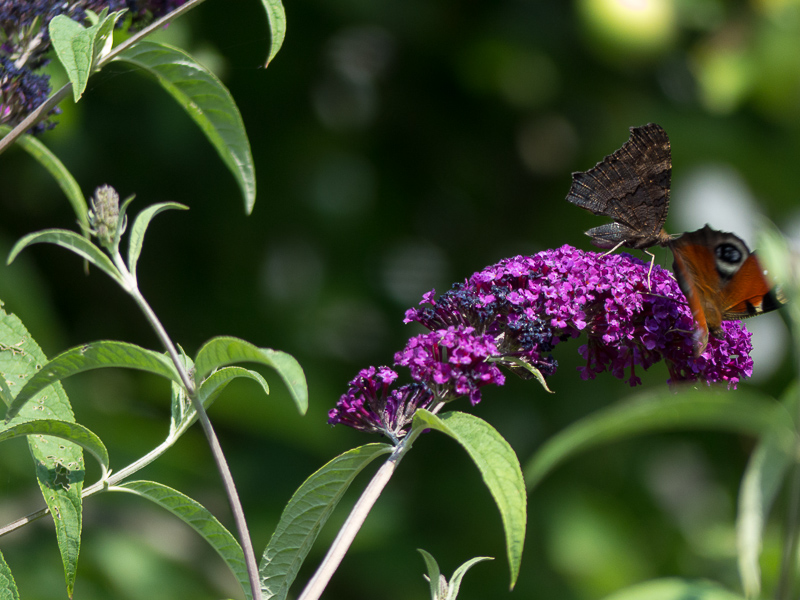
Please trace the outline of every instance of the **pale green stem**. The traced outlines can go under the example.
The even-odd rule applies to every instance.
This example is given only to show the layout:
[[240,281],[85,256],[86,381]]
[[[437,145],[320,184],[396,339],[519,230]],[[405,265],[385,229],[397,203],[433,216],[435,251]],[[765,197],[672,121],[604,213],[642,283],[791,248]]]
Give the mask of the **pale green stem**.
[[123,278],[125,288],[143,312],[169,354],[179,374],[208,442],[217,467],[220,473],[237,529],[244,554],[254,600],[261,600],[261,593],[257,563],[245,517],[232,475],[212,425],[202,404],[197,395],[194,383],[184,367],[177,350],[160,321],[139,290],[134,277],[128,270],[118,250],[116,248],[111,254],[112,259]]
[[419,435],[423,429],[417,431],[412,428],[411,432],[397,445],[388,460],[381,466],[367,486],[348,517],[316,572],[306,585],[298,600],[318,600],[343,559],[358,532],[362,526],[375,503],[395,471],[404,454],[410,449],[413,442]]

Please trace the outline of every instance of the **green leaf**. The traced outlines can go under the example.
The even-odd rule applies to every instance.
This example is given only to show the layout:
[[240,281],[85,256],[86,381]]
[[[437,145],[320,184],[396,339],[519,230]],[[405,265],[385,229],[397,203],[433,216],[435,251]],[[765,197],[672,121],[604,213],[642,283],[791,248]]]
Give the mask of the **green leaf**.
[[[72,206],[82,230],[87,231],[89,227],[88,220],[88,205],[77,182],[61,161],[40,141],[35,136],[24,134],[17,139],[17,143],[46,169],[54,178]],[[0,137],[11,131],[10,126],[0,125]]]
[[13,575],[1,552],[0,553],[0,600],[19,600],[19,593],[13,577]]
[[13,399],[13,395],[8,385],[3,377],[0,377],[0,400],[8,407],[12,403]]
[[288,354],[267,348],[259,348],[248,342],[237,338],[224,336],[213,338],[204,344],[199,351],[195,359],[195,380],[198,384],[209,374],[214,370],[230,364],[242,362],[255,362],[275,369],[286,385],[301,414],[305,414],[308,404],[308,394],[305,376],[298,362]]
[[547,441],[528,462],[525,468],[525,476],[529,490],[535,487],[551,471],[569,457],[600,445],[655,431],[695,428],[717,429],[755,435],[771,429],[780,433],[783,444],[791,445],[792,431],[785,423],[790,422],[785,409],[767,396],[748,390],[740,390],[734,393],[718,392],[710,390],[685,390],[678,394],[668,391],[661,393],[644,395],[635,400],[608,407],[586,417],[566,428]]
[[495,560],[491,557],[474,557],[457,568],[452,577],[448,585],[448,592],[446,600],[456,600],[460,587],[461,581],[468,570],[477,563],[489,560]]
[[119,246],[122,235],[127,224],[127,220],[126,213],[129,206],[135,198],[135,195],[131,195],[122,201],[119,206],[119,211],[112,244],[112,255],[119,255]]
[[441,573],[437,562],[431,554],[424,550],[418,548],[417,550],[422,556],[426,564],[428,579],[430,586],[431,600],[443,600],[441,592]]
[[[197,390],[198,398],[207,410],[210,406],[230,382],[237,378],[247,378],[255,381],[264,389],[265,394],[269,394],[269,387],[263,376],[257,372],[238,367],[225,367],[215,372],[204,381]],[[198,417],[191,404],[187,401],[182,403],[182,408],[177,411],[173,410],[173,421],[172,428],[175,430],[188,428]]]
[[[82,519],[82,494],[85,472],[82,447],[66,440],[48,435],[36,434],[27,437],[28,445],[34,462],[37,481],[46,504],[53,518],[58,545],[62,559],[68,596],[72,596],[80,550]],[[0,309],[0,375],[9,394],[18,395],[30,378],[34,377],[47,360],[44,354],[17,317]],[[38,420],[56,420],[74,423],[74,417],[68,398],[61,385],[57,383],[44,388],[25,406],[21,409],[16,419],[7,424],[12,427],[21,423]]]
[[213,73],[198,63],[189,55],[177,48],[151,42],[143,41],[118,55],[114,60],[126,62],[139,68],[154,77],[163,88],[173,96],[200,128],[218,152],[224,163],[233,174],[243,195],[247,214],[252,211],[256,194],[255,171],[249,143],[241,116],[231,94]]
[[243,551],[233,535],[202,505],[185,495],[160,483],[149,481],[131,481],[118,486],[110,487],[109,491],[121,491],[131,493],[147,499],[176,515],[198,533],[214,549],[230,568],[248,599],[252,597]]
[[55,419],[40,419],[29,421],[16,421],[12,424],[0,427],[0,442],[19,437],[26,437],[30,435],[47,436],[63,439],[78,445],[93,455],[100,465],[102,470],[102,480],[106,477],[109,465],[109,459],[107,451],[101,440],[92,431],[77,423]]
[[15,398],[6,415],[7,420],[13,418],[24,405],[38,393],[49,385],[73,375],[90,370],[109,367],[123,367],[145,371],[162,376],[173,381],[180,382],[180,378],[172,363],[165,355],[128,343],[113,341],[98,341],[68,350],[53,359],[31,378]]
[[694,581],[675,578],[666,578],[653,580],[635,585],[616,592],[602,600],[745,600],[742,596],[730,592],[718,584],[708,581]]
[[6,262],[10,265],[19,253],[28,246],[39,243],[51,243],[70,250],[93,264],[103,271],[126,290],[129,287],[109,257],[99,248],[90,241],[75,232],[61,229],[49,229],[26,235],[17,242],[12,249]]
[[124,10],[108,14],[108,10],[104,8],[94,24],[85,28],[79,23],[70,19],[64,15],[58,15],[51,20],[48,29],[53,46],[60,61],[64,67],[73,87],[74,100],[76,104],[85,90],[89,78],[95,69],[97,59],[101,53],[107,50],[106,41],[110,41],[110,37],[115,23]]
[[532,365],[518,358],[509,356],[501,357],[489,357],[486,362],[494,362],[511,363],[516,366],[506,365],[506,367],[519,376],[529,379],[528,373],[536,379],[546,392],[552,394],[554,393],[547,385],[544,375],[536,368]]
[[[171,381],[171,416],[169,437],[172,438],[179,434],[179,428],[186,429],[192,423],[188,423],[189,418],[189,411],[194,412],[191,402],[182,383]],[[194,370],[194,363],[185,353],[181,347],[179,358],[185,372],[190,373]]]
[[348,451],[330,461],[306,480],[294,494],[285,508],[279,522],[263,555],[259,569],[264,600],[284,600],[303,562],[322,528],[353,480],[363,468],[380,455],[392,453],[392,446],[385,444],[369,444]]
[[286,15],[281,0],[261,0],[267,15],[270,30],[271,40],[269,52],[265,65],[267,68],[280,49],[284,41],[286,30]]
[[129,235],[128,268],[131,274],[136,278],[136,267],[141,252],[144,236],[151,220],[158,214],[163,211],[170,209],[188,210],[188,206],[173,202],[166,202],[151,206],[141,211],[137,216]]
[[423,409],[415,412],[413,428],[429,428],[438,430],[452,437],[465,449],[477,466],[500,511],[506,537],[507,551],[511,576],[511,589],[515,584],[518,576],[525,536],[526,524],[526,494],[524,482],[518,459],[512,448],[494,428],[480,418],[465,413],[455,412],[446,413],[438,416]]
[[[761,552],[764,531],[770,510],[793,461],[793,455],[788,451],[782,435],[774,431],[767,431],[762,437],[751,455],[739,491],[736,531],[737,535],[738,565],[743,590],[748,598],[758,597],[761,591],[761,576],[759,560]],[[793,386],[784,396],[784,405],[789,414],[796,414],[797,398],[797,386]]]

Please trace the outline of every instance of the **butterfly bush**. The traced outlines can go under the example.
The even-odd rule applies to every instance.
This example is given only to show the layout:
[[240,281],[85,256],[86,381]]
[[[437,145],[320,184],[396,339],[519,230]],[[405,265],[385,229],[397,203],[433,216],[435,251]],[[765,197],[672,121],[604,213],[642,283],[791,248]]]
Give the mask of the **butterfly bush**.
[[[87,9],[99,14],[106,7],[111,12],[123,9],[127,11],[117,26],[127,25],[131,31],[139,29],[183,4],[187,0],[0,0],[0,123],[14,127],[50,96],[51,88],[48,75],[35,73],[48,63],[51,46],[48,30],[49,22],[60,14],[88,25]],[[55,109],[48,114],[49,119],[38,124],[30,132],[39,133],[53,127],[52,117],[61,111]]]
[[[399,440],[410,425],[410,409],[433,406],[466,395],[474,405],[481,400],[481,388],[489,384],[504,385],[501,366],[522,377],[543,379],[555,373],[558,365],[551,353],[557,344],[586,334],[586,342],[577,350],[586,362],[578,369],[582,379],[592,379],[605,370],[634,387],[641,383],[635,368],[645,370],[662,359],[666,364],[670,383],[687,382],[724,383],[734,389],[741,378],[752,375],[750,334],[741,322],[724,322],[722,338],[711,337],[703,355],[694,357],[693,320],[680,288],[670,272],[656,265],[648,276],[650,265],[627,254],[604,255],[564,246],[558,249],[505,259],[476,273],[436,299],[434,290],[424,295],[419,307],[407,310],[404,321],[419,323],[431,331],[411,338],[404,349],[395,355],[395,365],[409,369],[411,379],[425,392],[426,400],[388,402],[398,373],[386,367],[361,371],[329,415],[329,423],[344,423],[362,430],[384,433]],[[394,407],[402,412],[402,419],[385,414]]]

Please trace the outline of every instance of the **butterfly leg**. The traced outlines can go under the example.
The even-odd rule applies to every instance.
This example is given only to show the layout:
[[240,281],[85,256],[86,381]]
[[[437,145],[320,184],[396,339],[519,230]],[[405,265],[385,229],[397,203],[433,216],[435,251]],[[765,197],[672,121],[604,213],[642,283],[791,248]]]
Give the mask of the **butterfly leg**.
[[655,255],[647,250],[643,249],[644,252],[651,257],[650,265],[648,271],[647,279],[648,291],[651,291],[651,275],[654,265]]
[[622,241],[601,255],[602,257],[606,256],[614,252],[624,244],[624,241]]

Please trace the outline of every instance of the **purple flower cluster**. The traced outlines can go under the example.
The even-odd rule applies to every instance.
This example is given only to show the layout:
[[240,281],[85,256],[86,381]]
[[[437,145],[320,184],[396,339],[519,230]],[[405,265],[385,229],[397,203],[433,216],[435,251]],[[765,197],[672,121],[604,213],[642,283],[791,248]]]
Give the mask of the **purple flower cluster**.
[[426,385],[418,383],[407,384],[395,389],[389,389],[399,374],[385,366],[377,368],[371,367],[363,370],[350,382],[347,393],[343,394],[336,407],[329,412],[329,424],[341,423],[365,432],[377,432],[387,435],[395,443],[406,434],[414,413],[419,408],[428,408],[434,397]]
[[395,354],[395,364],[409,368],[413,379],[429,386],[437,398],[448,398],[467,395],[474,406],[481,400],[480,388],[491,383],[503,385],[505,378],[496,365],[486,360],[499,355],[493,338],[488,335],[477,335],[473,327],[458,328],[451,326],[445,329],[441,329],[411,338],[403,350]]
[[[88,24],[86,10],[99,13],[106,7],[111,12],[123,9],[128,11],[118,25],[127,24],[132,31],[139,28],[183,4],[185,0],[0,0],[0,124],[15,126],[48,97],[51,90],[48,76],[34,72],[49,62],[47,56],[51,46],[48,31],[49,22],[56,16],[63,15]],[[41,122],[30,133],[39,133],[54,126],[52,122]],[[48,119],[61,111],[53,110],[48,114]]]
[[[627,254],[604,255],[582,251],[566,245],[558,249],[506,259],[472,275],[436,300],[434,290],[424,295],[420,304],[426,306],[407,310],[404,322],[419,322],[432,332],[413,337],[395,359],[397,365],[409,368],[413,379],[430,390],[436,405],[466,394],[474,405],[480,400],[480,388],[490,383],[504,384],[498,364],[524,377],[553,375],[558,365],[550,353],[557,344],[586,332],[587,343],[578,349],[587,364],[579,369],[583,379],[591,379],[605,370],[634,386],[641,383],[634,368],[646,369],[663,358],[670,375],[670,383],[690,381],[723,382],[734,389],[739,380],[752,374],[750,335],[741,322],[724,322],[722,338],[711,338],[702,356],[694,356],[693,318],[677,283],[668,271],[655,265],[648,278],[649,265]],[[348,392],[331,412],[329,422],[348,422],[341,416],[350,412],[353,396]],[[367,386],[365,380],[377,373],[374,369],[361,372],[351,385]],[[373,419],[370,431],[389,431],[379,423],[390,421],[384,414],[379,422]]]

